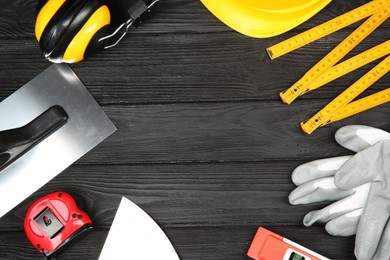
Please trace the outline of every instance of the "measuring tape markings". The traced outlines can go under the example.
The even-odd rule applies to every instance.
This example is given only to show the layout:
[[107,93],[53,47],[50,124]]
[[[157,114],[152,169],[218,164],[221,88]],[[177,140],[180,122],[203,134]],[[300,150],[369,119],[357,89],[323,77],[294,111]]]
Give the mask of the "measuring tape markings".
[[336,111],[336,112],[328,121],[321,125],[321,126],[338,121],[362,112],[388,102],[390,102],[390,88],[386,89],[370,95],[348,104],[344,107]]
[[390,55],[382,61],[344,91],[321,110],[308,120],[301,123],[301,128],[305,133],[310,134],[319,127],[328,123],[328,121],[337,111],[345,106],[356,97],[373,84],[378,80],[390,70]]
[[363,5],[337,17],[330,20],[315,27],[279,43],[267,48],[267,52],[271,59],[274,59],[288,53],[314,41],[326,36],[345,27],[354,23],[371,15],[375,13],[381,9],[390,5],[390,0],[373,0],[368,3]]
[[369,35],[381,24],[390,16],[390,8],[384,8],[374,14],[369,18],[348,36],[331,51],[307,72],[304,76],[288,89],[280,93],[280,97],[284,103],[290,104],[299,96],[304,94],[310,91],[310,84],[314,81],[326,71],[338,62],[363,40]]
[[369,49],[342,62],[336,65],[328,70],[324,73],[319,76],[316,80],[308,86],[309,90],[308,91],[314,90],[332,81],[372,62],[386,55],[390,54],[390,40],[382,43]]

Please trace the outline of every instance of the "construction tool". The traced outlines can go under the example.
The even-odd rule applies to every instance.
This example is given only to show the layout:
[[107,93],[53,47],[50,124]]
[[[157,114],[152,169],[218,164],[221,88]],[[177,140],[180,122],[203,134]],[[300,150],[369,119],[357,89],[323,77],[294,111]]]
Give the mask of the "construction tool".
[[244,0],[245,1],[235,0],[200,0],[211,13],[228,26],[240,33],[251,37],[260,38],[265,38],[275,36],[283,33],[297,26],[310,18],[325,7],[331,0],[313,0],[305,1],[301,0],[287,1],[280,0],[272,1]]
[[18,128],[2,131],[0,133],[0,152],[0,171],[2,170],[37,144],[66,123],[68,119],[68,116],[62,107],[56,106],[51,107],[29,123],[24,126]]
[[373,0],[368,3],[363,5],[348,12],[310,29],[286,40],[267,48],[267,51],[271,59],[274,59],[290,52],[326,36],[348,26],[357,22],[369,16],[390,5],[390,0]]
[[[355,30],[322,59],[309,70],[305,75],[292,86],[286,90],[281,92],[280,96],[284,103],[291,104],[297,97],[322,86],[348,73],[390,53],[390,40],[382,43],[366,51],[338,64],[337,63],[390,16],[390,0],[374,0],[342,15],[300,34],[268,48],[267,51],[272,59],[278,57],[338,30],[353,23],[369,16],[371,16]],[[322,110],[308,120],[301,123],[302,130],[306,133],[309,134],[319,127],[345,118],[382,104],[389,102],[388,89],[352,102],[352,100],[389,71],[388,58],[386,59],[342,93]]]
[[362,24],[331,51],[315,65],[299,80],[295,84],[285,91],[279,94],[284,103],[290,104],[299,96],[306,93],[311,89],[310,84],[314,81],[325,72],[339,61],[371,33],[390,16],[390,8],[384,8],[373,15]]
[[[335,121],[331,117],[337,112],[341,112],[341,116],[343,116],[343,108],[354,99],[383,76],[390,70],[390,56],[387,57],[363,76],[357,81],[339,95],[321,110],[308,120],[301,123],[302,130],[307,134],[311,133],[319,127]],[[372,107],[375,103],[383,104],[386,99],[388,99],[386,93],[382,93],[373,98],[373,96],[369,96],[364,99],[357,101],[359,104],[351,104],[352,106],[347,108],[349,111],[348,115],[352,115]],[[340,113],[337,118],[337,120],[340,120]],[[382,94],[385,94],[382,99]]]
[[[31,129],[38,133],[45,133],[39,142],[30,147],[21,155],[5,167],[0,173],[0,217],[1,217],[49,181],[114,132],[116,128],[70,67],[65,64],[55,64],[48,68],[0,103],[0,132],[0,137],[5,133],[13,131],[20,128],[14,136],[14,147],[7,145],[8,153],[2,151],[1,160],[8,157],[13,151],[21,149],[22,140],[31,140]],[[44,118],[38,128],[34,121],[46,111],[52,107],[56,108],[53,115]],[[26,125],[31,122],[34,127],[26,128],[20,127]],[[48,131],[41,131],[50,128],[50,124],[57,126]],[[1,146],[4,140],[0,139]]]
[[262,227],[259,227],[252,242],[247,254],[250,257],[256,260],[329,260],[329,259],[302,246],[288,239],[281,236]]
[[172,260],[180,260],[173,246],[165,234],[158,225],[148,214],[135,204],[123,196],[109,232],[98,260],[125,259],[132,259],[153,260],[157,259]]
[[92,229],[92,222],[88,215],[79,209],[75,201],[71,195],[65,192],[53,192],[37,200],[31,205],[26,214],[24,224],[24,229],[27,236],[32,245],[47,258],[51,258],[61,249],[75,239],[79,237]]
[[390,102],[390,88],[380,91],[350,103],[343,107],[339,109],[333,114],[328,122],[324,122],[321,126],[323,126],[330,123],[339,121],[346,118],[362,112],[380,105]]
[[311,83],[307,86],[305,93],[316,89],[332,81],[353,71],[370,63],[371,62],[390,54],[390,39],[384,42],[369,49],[346,60],[338,64],[327,70],[319,76]]

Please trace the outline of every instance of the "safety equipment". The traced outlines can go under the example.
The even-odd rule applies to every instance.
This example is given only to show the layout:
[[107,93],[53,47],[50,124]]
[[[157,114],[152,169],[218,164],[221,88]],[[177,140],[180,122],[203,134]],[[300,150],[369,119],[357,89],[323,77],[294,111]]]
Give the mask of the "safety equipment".
[[[113,24],[112,10],[118,9],[112,1],[104,0],[40,0],[37,5],[36,15],[35,34],[41,50],[47,59],[53,62],[58,63],[62,62],[71,63],[78,62],[89,56],[104,49],[110,48],[116,45],[124,36],[131,25],[137,25],[144,20],[145,16],[157,2],[157,0],[128,0],[121,9],[127,11],[125,20],[118,25]],[[126,30],[117,39],[118,34],[122,30]]]
[[[364,207],[371,184],[367,183],[357,186],[352,189],[344,190],[337,188],[334,182],[334,174],[353,156],[341,156],[343,157],[328,158],[309,162],[299,166],[293,171],[292,178],[293,182],[298,186],[289,196],[290,203],[294,205],[326,201],[337,201],[322,209],[313,211],[309,213],[305,216],[303,221],[304,225],[309,226],[316,222],[327,222],[325,228],[331,235],[348,236],[356,234],[358,223]],[[355,152],[361,151],[371,146],[381,140],[390,137],[390,133],[379,129],[366,126],[354,125],[341,128],[337,131],[335,137],[337,142],[343,147]]]
[[[345,236],[354,235],[356,232],[357,224],[361,214],[361,210],[364,206],[368,191],[370,185],[359,187],[353,190],[344,191],[337,188],[334,183],[334,176],[310,180],[304,183],[295,182],[298,186],[289,196],[290,203],[294,205],[326,201],[337,201],[319,210],[312,211],[305,215],[302,222],[306,226],[310,226],[316,222],[324,223],[328,222],[325,227],[326,231],[332,235]],[[329,173],[337,171],[341,164],[342,164],[351,157],[347,156],[345,157],[340,157],[314,161],[300,166],[292,173],[315,172],[320,174],[327,172]]]
[[344,190],[353,189],[361,185],[371,183],[371,187],[368,194],[367,201],[364,207],[358,226],[355,242],[355,254],[358,259],[390,259],[390,222],[389,224],[390,215],[390,135],[369,147],[359,152],[346,162],[343,165],[336,173],[334,179],[337,187]]
[[272,1],[252,0],[200,0],[211,13],[228,26],[240,33],[255,38],[267,38],[281,34],[295,27],[309,19],[327,5],[332,0],[276,0]]

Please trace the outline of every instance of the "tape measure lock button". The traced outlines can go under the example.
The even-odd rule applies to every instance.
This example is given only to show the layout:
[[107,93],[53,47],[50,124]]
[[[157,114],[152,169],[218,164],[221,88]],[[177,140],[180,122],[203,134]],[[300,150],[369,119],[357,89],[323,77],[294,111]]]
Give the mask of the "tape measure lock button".
[[45,210],[38,215],[38,216],[33,219],[42,230],[49,238],[53,238],[64,226],[58,219],[51,211],[49,208],[45,208]]

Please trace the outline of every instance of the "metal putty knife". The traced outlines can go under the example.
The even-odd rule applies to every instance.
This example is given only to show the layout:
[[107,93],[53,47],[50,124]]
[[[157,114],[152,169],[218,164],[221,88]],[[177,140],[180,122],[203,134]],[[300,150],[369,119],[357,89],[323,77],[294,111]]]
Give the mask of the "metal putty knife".
[[54,64],[48,68],[0,103],[0,170],[0,218],[49,181],[114,132],[116,128],[70,67],[65,64]]

